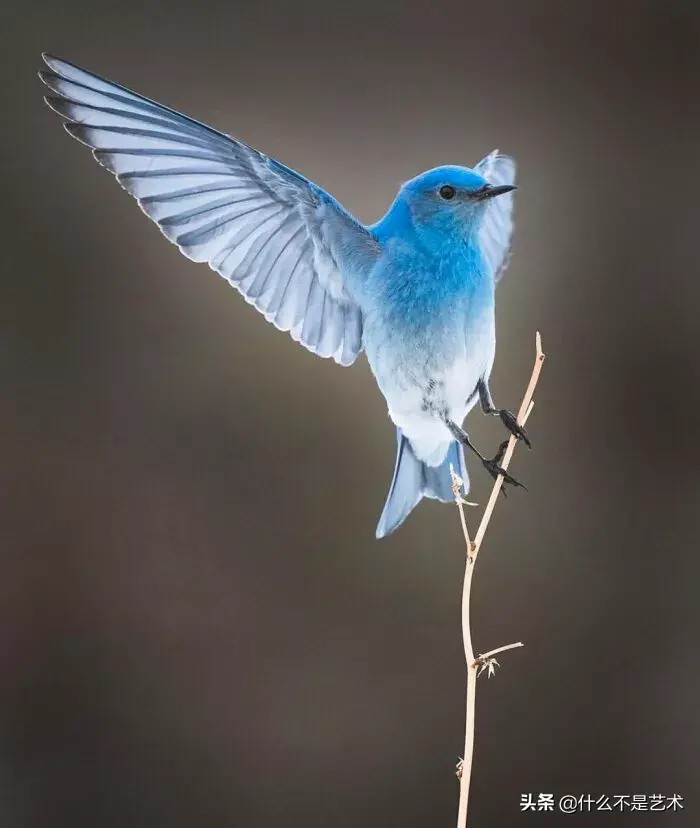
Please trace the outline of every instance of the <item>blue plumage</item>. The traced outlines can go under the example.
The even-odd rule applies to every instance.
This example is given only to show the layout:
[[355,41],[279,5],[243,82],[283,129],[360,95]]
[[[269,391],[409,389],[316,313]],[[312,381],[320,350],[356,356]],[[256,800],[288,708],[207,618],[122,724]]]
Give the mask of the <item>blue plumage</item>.
[[[474,167],[444,166],[430,170],[405,183],[382,220],[366,228],[329,194],[297,172],[243,143],[58,58],[43,56],[49,70],[39,74],[52,93],[46,102],[65,119],[68,132],[91,148],[97,161],[109,169],[171,242],[193,261],[209,263],[269,320],[313,352],[349,366],[363,349],[397,428],[397,461],[389,494],[376,531],[379,538],[396,529],[424,495],[446,501],[452,498],[450,466],[468,483],[462,446],[473,448],[460,423],[479,398],[485,413],[497,414],[514,434],[525,437],[508,411],[494,407],[487,385],[495,353],[494,287],[506,264],[512,230],[514,161],[495,151]],[[491,474],[499,473],[498,463],[481,458]]]

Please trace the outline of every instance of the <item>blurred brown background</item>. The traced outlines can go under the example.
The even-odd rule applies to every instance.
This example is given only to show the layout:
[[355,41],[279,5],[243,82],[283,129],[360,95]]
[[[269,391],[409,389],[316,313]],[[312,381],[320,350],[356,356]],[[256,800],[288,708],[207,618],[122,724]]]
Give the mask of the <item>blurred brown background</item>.
[[[523,816],[520,793],[679,793],[687,797],[684,814],[629,815],[629,821],[697,825],[700,761],[698,420],[700,416],[698,309],[700,18],[697,2],[462,2],[432,7],[364,0],[351,3],[218,2],[14,3],[3,10],[0,374],[1,577],[0,826],[46,828],[355,826],[447,827],[455,822],[457,786],[453,770],[462,745],[464,673],[459,616],[463,552],[456,512],[432,502],[422,505],[401,531],[382,543],[372,536],[393,468],[394,434],[364,359],[348,370],[314,357],[264,321],[218,276],[183,259],[41,103],[39,51],[50,50],[244,139],[317,180],[365,222],[379,218],[402,180],[439,163],[472,163],[496,146],[516,156],[520,170],[516,253],[498,295],[498,352],[492,384],[498,402],[517,405],[531,368],[536,328],[549,354],[530,427],[533,453],[519,451],[513,469],[531,488],[500,503],[479,564],[473,604],[476,647],[483,651],[521,638],[527,649],[507,654],[496,680],[480,681],[472,815],[475,826],[570,823],[558,814]],[[474,413],[469,425],[479,443],[494,448],[503,436],[498,423]],[[475,497],[484,502],[487,480],[474,468]],[[595,826],[606,818],[594,813],[574,821]]]

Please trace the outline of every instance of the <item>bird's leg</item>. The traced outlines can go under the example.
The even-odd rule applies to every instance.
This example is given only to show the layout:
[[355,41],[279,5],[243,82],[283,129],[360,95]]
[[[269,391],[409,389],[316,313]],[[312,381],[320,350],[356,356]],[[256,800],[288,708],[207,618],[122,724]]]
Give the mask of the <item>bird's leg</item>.
[[503,459],[506,450],[510,440],[505,440],[500,444],[496,454],[494,458],[494,462],[500,465]]
[[504,479],[504,483],[508,483],[514,486],[518,487],[526,488],[523,484],[518,481],[504,469],[500,465],[507,443],[502,444],[495,458],[491,460],[484,457],[472,442],[468,434],[458,425],[447,417],[443,420],[456,440],[474,452],[480,459],[484,467],[494,480],[501,474]]
[[502,422],[511,434],[524,441],[528,448],[531,448],[531,442],[522,426],[519,425],[515,416],[512,412],[506,409],[499,409],[495,407],[487,381],[482,378],[477,385],[481,406],[483,413],[489,415],[499,416]]

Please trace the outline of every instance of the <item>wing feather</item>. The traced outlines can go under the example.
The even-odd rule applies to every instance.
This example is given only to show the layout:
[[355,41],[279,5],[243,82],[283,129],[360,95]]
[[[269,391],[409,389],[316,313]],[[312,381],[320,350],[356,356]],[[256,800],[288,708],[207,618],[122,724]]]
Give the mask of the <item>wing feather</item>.
[[90,147],[96,160],[112,172],[164,234],[190,259],[210,264],[268,319],[312,351],[345,365],[353,362],[362,348],[362,313],[353,296],[351,276],[342,269],[349,249],[354,268],[359,260],[370,266],[380,251],[375,237],[322,189],[297,172],[237,140],[66,61],[45,54],[46,69],[39,76],[52,93],[45,98],[48,105],[66,120],[65,129],[76,139]]
[[[514,202],[513,193],[508,193],[492,199],[483,221],[480,233],[481,250],[497,282],[502,276],[508,263],[513,230],[513,210]],[[515,184],[515,161],[510,157],[502,154],[495,150],[477,164],[474,169],[493,185]]]

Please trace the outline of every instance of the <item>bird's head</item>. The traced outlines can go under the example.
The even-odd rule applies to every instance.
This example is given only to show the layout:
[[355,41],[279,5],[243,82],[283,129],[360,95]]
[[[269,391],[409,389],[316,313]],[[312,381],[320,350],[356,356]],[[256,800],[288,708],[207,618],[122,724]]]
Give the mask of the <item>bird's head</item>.
[[425,172],[405,183],[399,192],[398,199],[405,204],[414,227],[421,232],[467,237],[478,230],[482,218],[491,199],[514,190],[515,185],[493,185],[473,169],[457,166],[441,166]]

